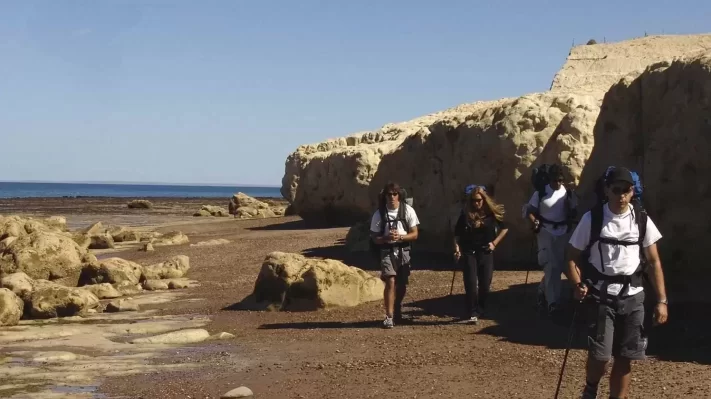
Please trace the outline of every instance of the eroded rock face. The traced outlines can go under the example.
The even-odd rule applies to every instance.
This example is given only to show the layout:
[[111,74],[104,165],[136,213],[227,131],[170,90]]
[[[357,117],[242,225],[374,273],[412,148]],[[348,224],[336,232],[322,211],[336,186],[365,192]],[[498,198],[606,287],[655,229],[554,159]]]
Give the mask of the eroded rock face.
[[439,250],[451,247],[451,231],[461,208],[461,197],[464,187],[473,183],[494,185],[496,197],[507,208],[511,231],[498,250],[509,259],[530,257],[530,247],[518,251],[517,239],[530,239],[526,224],[514,222],[521,214],[521,207],[531,196],[530,176],[532,165],[556,162],[563,164],[570,185],[577,183],[583,166],[593,147],[592,131],[599,111],[597,100],[588,96],[542,93],[517,98],[463,105],[434,117],[386,127],[377,132],[326,145],[301,147],[289,157],[282,192],[303,218],[324,218],[331,223],[348,225],[369,219],[376,208],[377,194],[388,180],[400,182],[414,198],[414,207],[421,222],[418,248]]
[[459,208],[458,199],[467,184],[495,185],[496,198],[506,206],[511,232],[496,252],[502,261],[530,261],[530,249],[520,243],[533,239],[525,223],[519,223],[522,206],[531,195],[530,174],[532,166],[557,161],[565,167],[569,186],[578,183],[582,169],[594,146],[593,131],[604,95],[611,86],[627,76],[634,79],[650,64],[711,49],[711,35],[684,35],[680,36],[653,36],[615,43],[586,45],[573,48],[564,66],[556,76],[550,91],[513,98],[467,104],[402,123],[389,124],[377,130],[299,147],[287,158],[281,193],[292,205],[293,210],[306,220],[324,221],[332,225],[352,225],[370,218],[375,208],[377,194],[387,180],[399,181],[414,197],[414,206],[422,222],[418,248],[448,251],[451,244],[451,225]]
[[355,306],[370,301],[382,300],[384,286],[382,281],[360,269],[346,265],[336,260],[310,259],[298,254],[278,252],[273,252],[266,257],[256,281],[251,300],[266,306],[275,306],[281,310],[296,309],[312,309]]
[[711,207],[711,111],[711,53],[652,65],[639,78],[629,77],[611,88],[605,97],[595,129],[595,147],[584,169],[579,191],[589,208],[594,182],[610,164],[626,166],[639,172],[645,187],[643,199],[651,217],[664,236],[659,244],[667,279],[685,280],[684,292],[703,291],[688,288],[690,283],[707,281],[711,274],[708,270],[706,249],[711,245]]
[[647,66],[663,61],[670,60],[675,57],[693,55],[711,47],[711,35],[685,35],[651,36],[637,38],[614,43],[600,43],[593,45],[584,45],[573,47],[562,68],[556,75],[551,86],[552,91],[574,91],[578,93],[586,93],[602,98],[607,91],[621,79],[630,74],[636,76],[643,72]]

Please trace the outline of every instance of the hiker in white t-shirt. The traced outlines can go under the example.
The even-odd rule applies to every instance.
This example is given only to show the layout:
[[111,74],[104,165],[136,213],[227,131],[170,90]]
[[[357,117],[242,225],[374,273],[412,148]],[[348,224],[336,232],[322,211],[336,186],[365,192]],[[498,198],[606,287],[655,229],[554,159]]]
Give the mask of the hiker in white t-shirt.
[[[574,295],[577,300],[586,299],[583,306],[589,322],[588,355],[585,384],[582,399],[596,399],[600,381],[611,358],[615,358],[610,377],[610,399],[627,398],[631,377],[631,360],[644,360],[647,341],[643,326],[644,318],[644,296],[642,275],[647,274],[658,299],[654,317],[655,323],[660,324],[667,322],[667,303],[662,268],[657,249],[656,243],[662,236],[637,199],[633,200],[635,179],[627,168],[616,167],[608,169],[602,181],[608,203],[600,203],[582,217],[570,240],[566,275],[575,288]],[[647,267],[643,268],[645,258]]]
[[565,267],[565,249],[571,233],[572,220],[577,204],[576,196],[563,185],[564,179],[562,168],[558,165],[552,165],[548,171],[549,183],[545,187],[545,195],[541,192],[535,190],[528,203],[528,210],[527,215],[537,233],[538,255],[538,263],[544,272],[544,276],[539,287],[539,305],[547,304],[546,309],[550,315],[558,309],[561,292],[561,277]]
[[405,192],[397,183],[387,183],[384,188],[379,199],[379,209],[372,215],[370,228],[372,241],[378,246],[378,253],[381,269],[381,279],[385,282],[384,301],[386,314],[383,324],[384,328],[392,328],[395,321],[402,321],[401,305],[406,293],[406,289],[409,279],[411,263],[410,248],[410,243],[418,238],[418,229],[419,221],[414,209],[405,202],[405,198],[401,198]]

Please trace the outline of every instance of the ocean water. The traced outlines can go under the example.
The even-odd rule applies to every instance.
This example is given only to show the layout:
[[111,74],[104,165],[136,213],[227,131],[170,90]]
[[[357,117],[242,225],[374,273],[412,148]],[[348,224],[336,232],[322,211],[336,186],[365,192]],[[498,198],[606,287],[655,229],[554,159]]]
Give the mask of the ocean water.
[[125,197],[138,198],[161,197],[173,197],[177,198],[196,197],[229,198],[238,191],[253,197],[262,197],[281,198],[280,187],[233,186],[168,185],[130,184],[60,183],[40,183],[0,182],[0,198],[62,197]]

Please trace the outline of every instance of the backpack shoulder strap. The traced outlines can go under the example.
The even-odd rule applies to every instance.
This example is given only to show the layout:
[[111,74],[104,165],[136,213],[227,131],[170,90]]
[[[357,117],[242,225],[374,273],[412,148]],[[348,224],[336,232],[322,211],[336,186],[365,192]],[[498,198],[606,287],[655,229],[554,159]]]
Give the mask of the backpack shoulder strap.
[[603,224],[603,204],[596,204],[591,210],[591,224],[590,237],[588,245],[589,249],[595,242],[599,241]]
[[410,231],[409,225],[408,225],[406,217],[407,213],[407,207],[408,205],[404,202],[402,202],[400,208],[399,206],[397,218],[396,220],[401,222],[403,226],[407,233],[411,232]]
[[381,220],[380,227],[380,233],[382,236],[385,232],[385,228],[387,221],[387,212],[386,212],[384,207],[381,205],[378,209],[380,216]]
[[642,248],[642,244],[644,241],[646,235],[646,231],[648,219],[648,216],[646,211],[642,206],[635,204],[633,208],[635,220],[637,224],[639,232],[639,238],[640,248]]

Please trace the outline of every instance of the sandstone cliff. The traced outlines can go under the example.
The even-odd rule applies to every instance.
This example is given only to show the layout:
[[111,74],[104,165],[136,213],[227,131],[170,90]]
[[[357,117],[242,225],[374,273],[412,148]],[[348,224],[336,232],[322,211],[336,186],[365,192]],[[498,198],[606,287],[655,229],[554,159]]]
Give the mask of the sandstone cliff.
[[[530,168],[540,163],[557,161],[565,165],[570,185],[577,185],[595,142],[606,136],[592,130],[601,128],[598,118],[603,97],[610,87],[621,80],[620,85],[631,84],[649,63],[697,53],[711,46],[711,35],[650,37],[613,44],[584,45],[574,48],[564,67],[556,76],[551,91],[514,98],[466,104],[410,121],[387,125],[377,130],[331,140],[318,144],[301,146],[287,158],[281,194],[291,202],[295,211],[305,219],[323,219],[332,224],[346,225],[368,218],[375,208],[376,195],[386,180],[397,180],[415,197],[414,206],[422,222],[418,249],[450,248],[451,228],[459,208],[459,199],[464,185],[475,183],[494,185],[496,196],[506,207],[512,230],[504,245],[497,251],[504,261],[530,260],[529,233],[521,219],[521,206],[531,195]],[[603,114],[607,119],[612,111],[617,113],[618,134],[630,135],[622,121],[638,117],[632,111],[616,110],[610,105],[618,84],[604,97]],[[602,146],[615,147],[614,153],[627,154],[629,147],[607,140]],[[655,178],[645,170],[644,178],[648,185]],[[644,92],[642,97],[667,95],[662,92],[651,94]],[[601,164],[613,163],[614,159],[601,157]]]
[[595,146],[583,170],[579,192],[586,200],[591,197],[593,182],[608,165],[622,164],[639,171],[645,184],[644,201],[650,215],[664,236],[660,243],[660,252],[663,258],[667,276],[673,281],[682,269],[687,281],[704,281],[697,278],[689,278],[691,273],[709,276],[711,271],[706,265],[708,256],[705,252],[711,244],[711,157],[711,51],[704,54],[649,66],[639,77],[626,79],[612,87],[606,95],[594,130]]
[[615,84],[622,78],[632,73],[638,75],[649,65],[683,55],[690,55],[711,50],[711,34],[705,35],[683,35],[651,36],[638,38],[617,43],[600,43],[592,45],[584,45],[573,47],[561,70],[555,76],[551,87],[551,91],[571,91],[588,94],[602,98],[611,86]]

